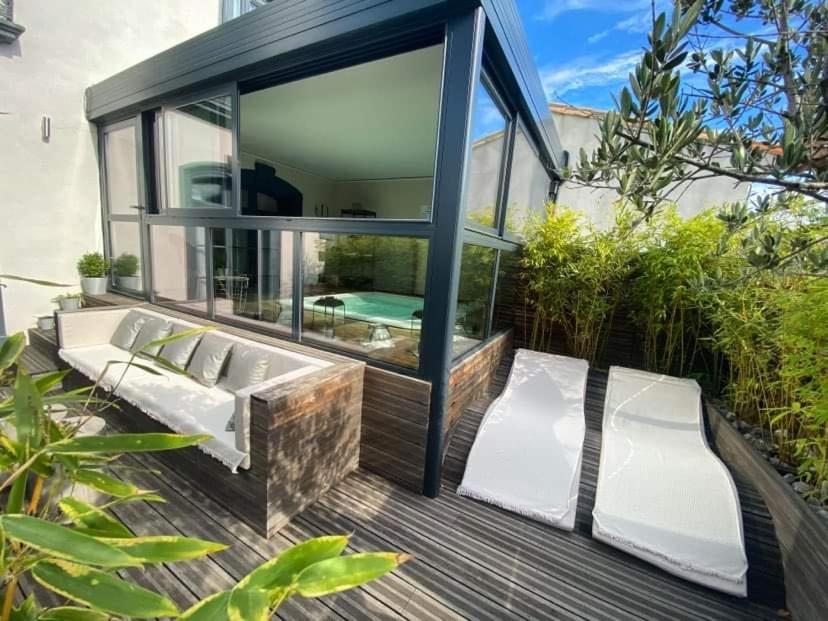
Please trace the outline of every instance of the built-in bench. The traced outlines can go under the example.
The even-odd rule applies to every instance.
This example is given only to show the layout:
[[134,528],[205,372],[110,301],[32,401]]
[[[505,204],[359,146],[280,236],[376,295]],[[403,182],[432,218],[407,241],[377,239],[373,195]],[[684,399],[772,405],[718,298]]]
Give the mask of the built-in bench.
[[[146,305],[95,308],[57,313],[57,334],[60,360],[74,370],[65,380],[66,389],[98,382],[99,390],[117,400],[120,409],[109,409],[105,415],[113,427],[133,431],[174,431],[187,434],[206,433],[213,437],[197,447],[161,455],[171,466],[264,535],[275,531],[358,465],[364,364],[352,361],[333,361],[253,341],[219,330],[190,336],[153,353],[171,359],[190,373],[180,374],[151,359],[135,358],[140,365],[125,365],[141,342],[198,327],[197,323],[150,310]],[[213,359],[213,378],[204,363]]]

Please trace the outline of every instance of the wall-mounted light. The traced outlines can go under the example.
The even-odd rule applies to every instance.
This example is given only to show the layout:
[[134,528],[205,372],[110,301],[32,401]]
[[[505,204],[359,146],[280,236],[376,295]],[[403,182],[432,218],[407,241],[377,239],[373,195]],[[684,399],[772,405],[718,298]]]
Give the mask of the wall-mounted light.
[[41,124],[42,140],[49,143],[51,135],[51,118],[48,116],[43,116],[42,119]]

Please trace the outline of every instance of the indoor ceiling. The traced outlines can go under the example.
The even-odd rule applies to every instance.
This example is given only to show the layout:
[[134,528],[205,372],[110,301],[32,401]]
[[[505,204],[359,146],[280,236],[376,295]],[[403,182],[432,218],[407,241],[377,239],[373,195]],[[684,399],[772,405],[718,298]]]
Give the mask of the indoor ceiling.
[[377,179],[432,176],[434,163],[442,63],[442,46],[434,46],[246,94],[241,97],[241,151],[335,180]]

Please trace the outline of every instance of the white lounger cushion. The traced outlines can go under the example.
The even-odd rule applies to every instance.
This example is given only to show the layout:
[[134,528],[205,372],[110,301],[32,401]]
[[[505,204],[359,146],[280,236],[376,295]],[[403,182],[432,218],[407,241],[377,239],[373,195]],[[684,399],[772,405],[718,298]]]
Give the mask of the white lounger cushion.
[[520,349],[517,353],[505,388],[501,396],[491,404],[483,420],[470,453],[459,494],[475,498],[567,530],[574,529],[585,431],[584,408],[588,363],[583,360]]
[[[153,375],[137,367],[129,367],[123,380],[119,382],[126,368],[125,364],[110,366],[101,384],[108,390],[114,389],[116,395],[140,409],[152,418],[179,433],[188,434],[209,433],[214,438],[198,445],[201,450],[222,462],[235,472],[238,467],[248,467],[248,454],[236,449],[236,433],[225,431],[226,422],[235,414],[235,395],[218,387],[205,387],[184,376],[167,371],[145,360],[138,360],[138,364],[154,367],[161,375]],[[132,354],[112,345],[97,345],[60,350],[61,358],[94,382],[98,378],[108,362],[114,360],[127,361]]]
[[747,566],[739,501],[735,486],[726,467],[708,447],[703,426],[700,387],[694,381],[617,367],[611,367],[605,403],[601,454],[593,524],[593,536],[683,578],[742,597],[746,596],[746,578]]

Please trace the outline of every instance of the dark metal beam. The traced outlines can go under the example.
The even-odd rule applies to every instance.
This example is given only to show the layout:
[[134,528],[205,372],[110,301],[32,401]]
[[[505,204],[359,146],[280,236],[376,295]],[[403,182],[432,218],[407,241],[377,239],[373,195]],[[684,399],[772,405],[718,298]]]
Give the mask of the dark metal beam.
[[428,265],[428,301],[424,308],[422,343],[422,370],[432,384],[423,494],[432,497],[439,495],[441,483],[444,425],[448,393],[460,265],[462,252],[466,173],[471,151],[471,111],[481,68],[485,17],[481,8],[451,19],[447,25],[438,150],[437,177],[435,184],[435,227],[430,247]]

